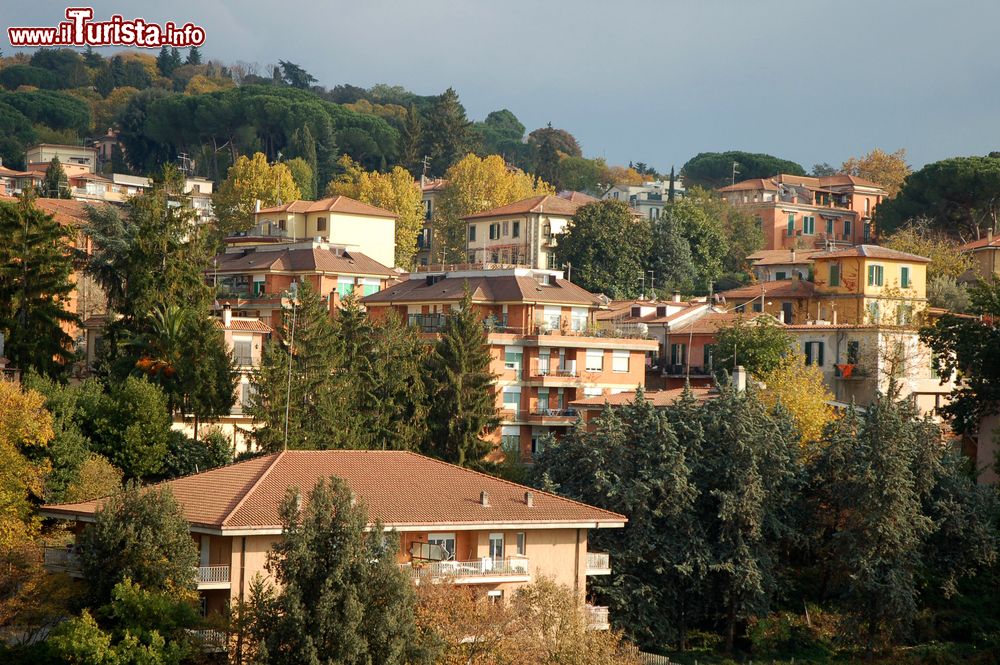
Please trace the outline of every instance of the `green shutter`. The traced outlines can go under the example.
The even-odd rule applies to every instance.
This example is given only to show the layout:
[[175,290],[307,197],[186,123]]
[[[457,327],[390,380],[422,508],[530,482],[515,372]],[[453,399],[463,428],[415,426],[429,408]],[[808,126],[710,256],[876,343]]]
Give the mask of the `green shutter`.
[[787,236],[794,236],[795,226],[795,216],[793,212],[788,215],[787,230]]
[[829,274],[829,286],[840,286],[840,267],[838,263],[834,263],[830,265]]
[[868,265],[868,286],[875,286],[875,265]]
[[902,288],[908,288],[910,284],[909,267],[905,266],[901,268],[901,278],[900,280]]

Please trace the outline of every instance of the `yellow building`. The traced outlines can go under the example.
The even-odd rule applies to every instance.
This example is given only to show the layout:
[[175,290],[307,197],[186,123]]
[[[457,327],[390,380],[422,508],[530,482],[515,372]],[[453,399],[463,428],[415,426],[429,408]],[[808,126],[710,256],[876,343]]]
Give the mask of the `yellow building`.
[[909,325],[917,314],[926,308],[926,269],[930,259],[873,245],[859,245],[850,248],[817,254],[812,257],[817,319],[862,324]]
[[463,218],[467,225],[467,255],[469,264],[516,266],[544,269],[555,269],[555,253],[556,237],[563,232],[571,219],[583,202],[570,200],[552,194],[532,197],[490,210],[473,214]]
[[959,248],[962,252],[970,255],[973,260],[973,270],[979,279],[990,280],[1000,276],[1000,237],[994,236],[991,228],[985,237],[979,239],[963,245]]

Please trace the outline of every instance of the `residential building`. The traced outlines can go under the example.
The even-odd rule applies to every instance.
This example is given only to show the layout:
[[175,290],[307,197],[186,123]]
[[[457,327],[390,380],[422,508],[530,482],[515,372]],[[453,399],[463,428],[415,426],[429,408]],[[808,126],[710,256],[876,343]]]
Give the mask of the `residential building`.
[[29,189],[40,189],[44,180],[44,172],[32,171],[20,171],[2,167],[2,160],[0,160],[0,196],[17,196]]
[[474,307],[486,326],[492,359],[491,370],[496,376],[494,391],[502,422],[493,439],[504,453],[528,462],[548,432],[559,436],[575,423],[578,416],[569,404],[576,399],[628,390],[643,385],[648,357],[657,351],[657,343],[635,331],[617,332],[612,327],[600,325],[594,316],[604,305],[599,297],[564,279],[561,272],[519,268],[412,274],[400,282],[362,300],[372,318],[383,317],[391,309],[412,326],[417,326],[431,338],[442,329],[447,312],[458,305],[468,287]]
[[[605,395],[581,398],[573,401],[571,405],[579,414],[586,426],[588,431],[595,431],[597,420],[606,407],[618,409],[635,402],[637,391],[632,390],[611,395]],[[686,389],[682,387],[673,389],[644,391],[643,395],[646,402],[657,408],[664,408],[673,404],[682,397]],[[714,389],[706,387],[691,387],[689,392],[698,402],[713,398],[718,393]]]
[[297,200],[286,204],[262,209],[255,214],[255,225],[252,230],[232,236],[226,240],[231,244],[256,244],[262,242],[301,242],[310,240],[353,248],[385,266],[393,266],[395,262],[395,231],[396,215],[389,211],[340,195],[314,201]]
[[[652,221],[658,219],[669,202],[670,190],[670,182],[659,180],[645,183],[641,185],[614,185],[601,195],[601,199],[625,201],[640,217]],[[674,193],[675,199],[683,197],[685,190],[679,177],[674,179]]]
[[875,183],[850,175],[815,177],[781,174],[774,177],[746,180],[717,190],[730,204],[746,209],[757,216],[765,238],[765,249],[820,248],[870,243],[874,240],[874,227],[872,221],[875,208],[888,194]]
[[796,277],[805,280],[811,280],[812,270],[812,256],[823,250],[791,249],[786,249],[773,250],[760,250],[749,255],[747,259],[751,264],[751,271],[755,279],[760,282],[784,280]]
[[816,286],[811,282],[800,278],[796,271],[794,278],[753,283],[717,293],[723,304],[737,313],[750,312],[764,312],[773,316],[783,323],[791,324],[805,321],[810,318],[810,310],[816,310]]
[[417,251],[415,255],[415,261],[418,266],[425,266],[435,263],[438,259],[435,253],[433,233],[437,203],[444,188],[447,183],[446,179],[430,179],[422,177],[420,183],[424,213],[424,222],[417,239]]
[[202,224],[212,222],[215,218],[212,203],[213,188],[214,184],[212,180],[198,176],[187,176],[185,180],[183,191],[189,197],[191,206],[196,212],[198,217],[197,221]]
[[309,281],[312,288],[327,300],[331,315],[345,296],[355,293],[363,297],[377,292],[396,276],[391,268],[354,249],[323,242],[308,240],[297,242],[262,242],[255,244],[229,244],[225,252],[216,256],[206,278],[219,289],[218,307],[230,306],[234,316],[257,318],[276,331],[280,327],[283,307],[291,307],[289,297],[296,283]]
[[470,215],[464,218],[467,224],[467,251],[469,263],[485,267],[492,266],[520,266],[538,269],[556,269],[554,251],[558,234],[564,231],[570,220],[582,203],[565,199],[554,195],[541,195],[532,197],[503,206]]
[[26,150],[26,156],[27,170],[44,172],[54,158],[58,158],[67,177],[80,174],[97,172],[97,149],[93,147],[42,143],[30,146]]
[[992,229],[988,229],[986,236],[960,246],[959,250],[972,256],[973,262],[973,268],[971,277],[977,278],[985,281],[989,281],[1000,276],[1000,236],[995,236]]
[[227,350],[232,354],[239,378],[235,391],[235,402],[228,415],[216,419],[197,422],[192,418],[174,419],[173,428],[185,432],[188,436],[196,437],[208,430],[217,429],[230,441],[234,453],[238,454],[256,448],[252,435],[257,426],[248,411],[253,393],[253,373],[260,367],[265,347],[272,334],[272,328],[257,318],[233,316],[231,307],[227,304],[223,308],[220,317],[215,319],[216,326],[222,331]]
[[714,306],[700,311],[694,316],[669,330],[664,345],[666,354],[661,365],[667,389],[682,388],[686,383],[694,387],[709,387],[715,384],[717,372],[721,369],[717,361],[717,334],[721,329],[732,326],[740,319],[750,322],[766,319],[778,324],[774,318],[764,313],[727,311]]
[[[418,583],[445,582],[472,586],[497,600],[543,576],[570,588],[584,601],[588,575],[610,574],[612,563],[607,554],[588,551],[588,532],[592,529],[621,528],[627,521],[624,516],[407,451],[322,450],[280,452],[160,484],[171,491],[189,525],[191,536],[201,552],[197,572],[198,588],[206,613],[222,613],[232,604],[249,598],[250,584],[257,576],[274,585],[275,581],[265,566],[271,547],[282,538],[280,505],[291,489],[305,501],[318,480],[334,476],[343,480],[368,512],[369,521],[399,534],[398,564]],[[73,532],[79,535],[107,499],[79,503],[42,506],[42,516],[74,522]],[[50,570],[81,576],[76,546],[46,549],[44,562]]]

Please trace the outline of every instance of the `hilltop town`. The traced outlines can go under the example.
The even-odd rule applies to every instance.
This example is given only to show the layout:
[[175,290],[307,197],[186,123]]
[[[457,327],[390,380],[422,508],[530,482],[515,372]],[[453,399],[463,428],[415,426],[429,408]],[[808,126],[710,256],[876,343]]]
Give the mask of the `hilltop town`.
[[904,151],[871,150],[834,167],[739,151],[664,156],[663,165],[606,163],[559,126],[528,130],[507,108],[471,121],[454,89],[426,97],[393,85],[324,87],[292,61],[267,68],[203,60],[199,51],[162,48],[158,55],[50,48],[0,58],[0,592],[0,662],[468,663],[907,662],[994,662],[1000,655],[999,355],[1000,153],[954,157],[911,170]]

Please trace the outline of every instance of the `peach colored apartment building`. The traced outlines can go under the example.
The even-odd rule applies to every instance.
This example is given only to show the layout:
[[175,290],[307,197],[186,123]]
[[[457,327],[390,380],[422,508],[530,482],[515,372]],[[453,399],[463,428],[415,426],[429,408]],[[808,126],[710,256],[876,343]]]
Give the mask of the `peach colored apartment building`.
[[[300,492],[304,501],[317,480],[334,476],[342,479],[368,511],[370,522],[381,521],[385,529],[398,532],[400,541],[397,560],[417,584],[443,581],[474,586],[490,597],[501,598],[542,575],[574,590],[584,601],[588,576],[609,574],[612,567],[607,554],[588,551],[588,532],[592,529],[622,528],[627,520],[624,516],[409,452],[387,451],[326,450],[281,452],[163,483],[179,504],[201,553],[196,582],[207,613],[223,612],[230,603],[248,598],[250,583],[257,574],[269,580],[265,564],[272,545],[283,536],[279,508],[289,489]],[[80,503],[43,506],[44,517],[73,521],[77,535],[93,520],[104,499]],[[81,576],[75,546],[46,549],[45,560],[48,569]],[[607,608],[588,608],[604,622],[594,628],[606,628]]]
[[597,322],[594,315],[604,307],[601,298],[562,278],[562,272],[519,268],[409,274],[409,278],[362,300],[372,317],[381,317],[390,309],[430,336],[440,331],[448,311],[459,304],[467,287],[488,332],[496,401],[503,423],[494,435],[505,453],[526,461],[538,450],[545,433],[562,434],[578,420],[570,402],[583,397],[611,394],[644,385],[647,360],[658,348],[657,341],[630,331],[618,332]]
[[873,222],[874,209],[888,194],[875,183],[850,175],[814,177],[780,174],[772,178],[751,179],[717,190],[732,205],[745,208],[758,217],[765,239],[764,249],[813,248],[852,245],[872,242],[875,236]]

